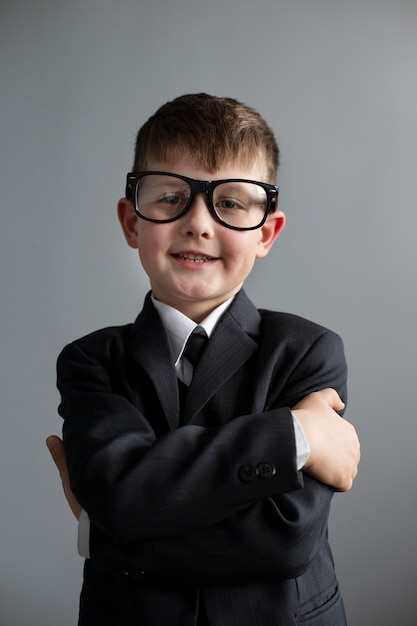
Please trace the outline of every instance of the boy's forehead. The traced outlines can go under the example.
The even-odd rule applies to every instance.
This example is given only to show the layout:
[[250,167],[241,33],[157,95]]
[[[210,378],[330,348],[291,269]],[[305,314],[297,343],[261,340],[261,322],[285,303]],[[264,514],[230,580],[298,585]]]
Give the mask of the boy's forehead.
[[[191,178],[193,172],[200,171],[215,178],[230,177],[239,177],[244,178],[248,177],[248,173],[252,173],[251,176],[262,181],[267,182],[268,174],[268,169],[265,162],[265,158],[258,157],[250,160],[243,157],[224,159],[216,168],[210,167],[201,159],[178,152],[172,152],[164,158],[148,158],[146,165],[145,170],[153,170],[164,171],[186,175],[189,173]],[[227,176],[221,173],[228,173]]]

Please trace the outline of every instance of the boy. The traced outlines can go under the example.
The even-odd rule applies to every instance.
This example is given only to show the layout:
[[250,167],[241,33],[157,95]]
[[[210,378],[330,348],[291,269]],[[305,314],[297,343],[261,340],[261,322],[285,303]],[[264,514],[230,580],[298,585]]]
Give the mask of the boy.
[[274,184],[280,155],[272,131],[257,112],[232,99],[196,94],[178,98],[162,106],[143,126],[137,136],[134,170],[127,178],[126,197],[118,202],[118,215],[128,245],[137,249],[152,288],[135,323],[98,331],[65,347],[58,360],[59,411],[64,419],[63,435],[72,490],[83,509],[80,520],[81,552],[86,558],[79,621],[80,626],[110,625],[183,626],[193,625],[264,626],[299,624],[338,626],[346,623],[327,537],[327,521],[333,490],[349,490],[358,467],[359,446],[354,428],[336,413],[344,408],[346,368],[341,341],[335,333],[295,316],[256,309],[241,288],[256,259],[265,257],[285,225],[285,216],[278,208],[278,190]]

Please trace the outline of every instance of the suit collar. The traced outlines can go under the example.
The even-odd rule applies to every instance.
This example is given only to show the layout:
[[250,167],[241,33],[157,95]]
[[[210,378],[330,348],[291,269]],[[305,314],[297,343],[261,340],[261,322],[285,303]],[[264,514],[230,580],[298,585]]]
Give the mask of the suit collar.
[[258,310],[247,296],[244,290],[242,288],[235,297],[227,312],[234,321],[241,329],[244,332],[255,337],[259,335],[261,330],[261,317]]

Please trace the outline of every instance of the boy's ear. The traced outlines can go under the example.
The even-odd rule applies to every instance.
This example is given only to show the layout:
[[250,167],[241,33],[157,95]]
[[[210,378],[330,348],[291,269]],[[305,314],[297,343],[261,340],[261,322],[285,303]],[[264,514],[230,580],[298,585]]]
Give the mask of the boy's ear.
[[126,198],[123,198],[119,200],[117,207],[117,213],[124,235],[128,245],[133,248],[138,248],[138,240],[137,227],[138,219],[131,201]]
[[262,258],[266,256],[271,248],[276,239],[282,231],[286,222],[285,214],[279,210],[269,215],[265,223],[260,230],[261,232],[259,241],[258,241],[256,258]]

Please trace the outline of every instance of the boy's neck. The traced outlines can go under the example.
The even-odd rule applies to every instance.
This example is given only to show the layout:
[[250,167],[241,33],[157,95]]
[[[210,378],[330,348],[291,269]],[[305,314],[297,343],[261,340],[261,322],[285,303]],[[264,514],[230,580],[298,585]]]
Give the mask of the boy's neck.
[[[202,306],[198,307],[193,306],[191,307],[175,306],[169,302],[165,302],[161,298],[157,298],[152,291],[152,298],[154,302],[160,303],[165,306],[170,307],[178,311],[196,324],[199,324],[208,318],[211,314],[215,314],[219,308],[222,312],[227,309],[227,308],[233,300],[236,294],[231,297],[219,301],[215,306],[207,307]],[[204,301],[200,304],[204,305]],[[191,303],[194,305],[197,303]]]

